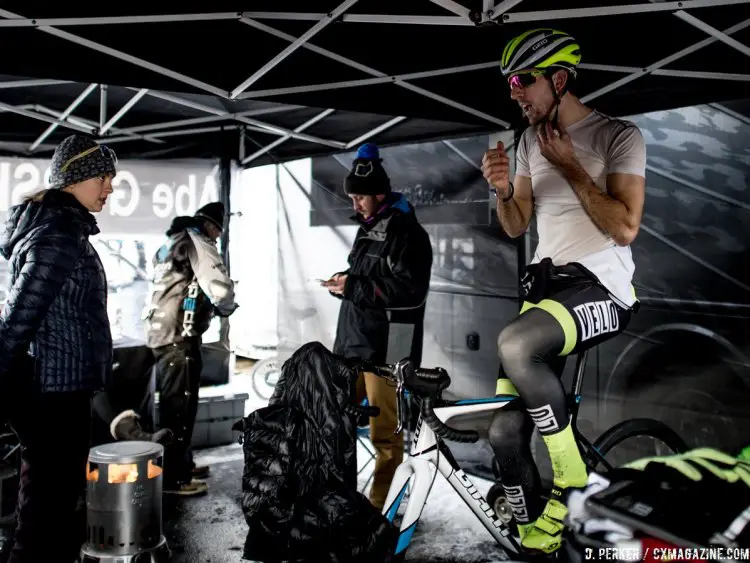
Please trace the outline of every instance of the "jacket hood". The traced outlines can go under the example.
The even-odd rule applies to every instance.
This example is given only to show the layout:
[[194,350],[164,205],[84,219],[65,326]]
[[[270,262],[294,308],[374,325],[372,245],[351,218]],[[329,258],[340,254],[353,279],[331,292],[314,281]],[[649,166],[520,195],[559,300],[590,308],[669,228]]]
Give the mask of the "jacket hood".
[[208,236],[205,227],[205,221],[202,217],[188,216],[178,216],[173,219],[166,233],[166,237],[170,237],[175,234],[191,229],[196,230]]
[[4,229],[0,236],[0,253],[8,261],[17,243],[25,237],[31,230],[44,224],[59,221],[61,225],[78,225],[86,236],[94,235],[100,232],[93,215],[81,205],[73,195],[57,190],[50,190],[40,202],[28,200],[14,206],[9,210]]
[[391,215],[394,211],[398,211],[403,214],[414,214],[415,210],[404,194],[397,192],[391,192],[384,201],[383,204],[376,214],[365,220],[360,214],[352,215],[352,220],[361,224],[367,228],[371,228],[379,221]]

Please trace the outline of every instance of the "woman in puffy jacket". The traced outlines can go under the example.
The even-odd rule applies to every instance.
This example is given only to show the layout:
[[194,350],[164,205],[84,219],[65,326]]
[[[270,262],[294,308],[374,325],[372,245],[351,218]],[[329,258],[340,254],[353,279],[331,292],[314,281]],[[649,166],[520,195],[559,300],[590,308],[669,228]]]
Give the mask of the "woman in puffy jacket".
[[51,164],[51,186],[10,209],[4,233],[0,234],[0,252],[9,262],[9,284],[7,301],[0,315],[0,384],[4,414],[18,435],[22,446],[22,463],[18,501],[18,522],[9,563],[52,561],[73,562],[82,543],[75,516],[80,493],[85,485],[85,471],[90,442],[92,393],[102,388],[112,369],[112,340],[107,312],[107,283],[104,268],[88,237],[100,232],[93,214],[102,211],[112,190],[112,180],[116,173],[114,152],[87,136],[75,135],[66,138],[56,149]]

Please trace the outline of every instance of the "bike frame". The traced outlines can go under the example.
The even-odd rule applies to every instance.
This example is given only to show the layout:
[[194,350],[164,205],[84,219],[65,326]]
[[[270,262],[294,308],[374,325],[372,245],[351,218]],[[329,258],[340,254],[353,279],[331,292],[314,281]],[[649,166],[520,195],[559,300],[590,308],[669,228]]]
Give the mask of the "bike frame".
[[[457,463],[450,450],[428,425],[424,424],[420,414],[413,439],[410,455],[400,464],[395,473],[384,506],[383,513],[389,521],[393,522],[411,479],[412,485],[401,526],[395,554],[400,554],[408,547],[438,471],[447,480],[497,542],[511,552],[518,553],[519,547],[509,528],[499,518]],[[436,415],[446,425],[454,417],[465,414],[495,411],[518,399],[515,395],[508,395],[485,399],[459,401],[433,409]]]
[[[400,464],[395,473],[382,511],[389,521],[393,522],[411,481],[411,489],[402,521],[395,554],[403,553],[408,547],[438,472],[444,477],[496,541],[509,552],[517,554],[521,552],[515,532],[502,522],[493,509],[460,467],[448,447],[423,420],[420,413],[414,434],[409,456]],[[446,403],[434,409],[435,415],[445,424],[450,425],[450,420],[463,415],[495,411],[506,407],[519,398],[514,395],[503,395],[490,398],[463,400]],[[571,424],[585,460],[602,462],[608,469],[612,468],[602,455],[576,428],[587,351],[578,354],[569,400]]]

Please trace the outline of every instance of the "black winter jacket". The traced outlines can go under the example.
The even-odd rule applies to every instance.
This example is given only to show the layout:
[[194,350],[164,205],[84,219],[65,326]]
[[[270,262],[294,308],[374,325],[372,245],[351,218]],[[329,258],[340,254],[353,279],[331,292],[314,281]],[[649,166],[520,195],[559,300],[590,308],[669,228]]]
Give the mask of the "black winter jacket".
[[27,201],[11,208],[0,242],[0,252],[9,262],[9,284],[7,300],[0,316],[0,379],[12,376],[20,354],[28,354],[35,359],[35,387],[44,392],[85,391],[102,388],[112,370],[112,340],[107,310],[107,280],[100,258],[88,239],[99,232],[95,219],[71,194],[59,191],[49,191],[41,202]]
[[254,411],[237,428],[242,429],[245,464],[242,481],[242,508],[249,528],[244,551],[244,558],[265,562],[387,563],[391,560],[399,532],[356,488],[356,416],[345,412],[346,406],[354,404],[356,373],[318,342],[303,345],[282,367],[282,373],[268,407]]
[[339,314],[334,353],[347,358],[359,358],[377,363],[394,362],[409,357],[417,366],[421,364],[424,317],[430,282],[433,256],[429,235],[418,222],[412,205],[401,194],[393,193],[390,199],[388,207],[379,213],[371,223],[363,222],[359,216],[354,217],[360,224],[348,261],[350,268],[343,273],[348,275]]

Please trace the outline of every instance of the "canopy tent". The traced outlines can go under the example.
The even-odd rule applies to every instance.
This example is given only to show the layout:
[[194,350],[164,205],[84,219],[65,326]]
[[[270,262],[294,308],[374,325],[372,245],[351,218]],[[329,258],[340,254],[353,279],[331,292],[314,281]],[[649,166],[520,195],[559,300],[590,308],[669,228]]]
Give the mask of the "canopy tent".
[[[750,0],[694,0],[616,4],[610,0],[569,0],[563,10],[552,0],[440,0],[383,1],[365,0],[253,1],[214,0],[206,14],[206,4],[181,3],[179,11],[167,11],[154,2],[79,4],[5,0],[0,11],[0,34],[4,55],[0,62],[0,149],[7,154],[45,154],[72,130],[89,131],[117,146],[118,155],[150,157],[217,156],[236,158],[248,166],[349,150],[367,138],[384,145],[477,134],[522,126],[518,105],[511,101],[498,67],[501,50],[509,38],[532,27],[552,26],[575,35],[582,47],[583,60],[575,91],[583,101],[610,115],[623,116],[690,105],[750,98],[750,25]],[[732,113],[743,112],[742,106],[726,104]]]

